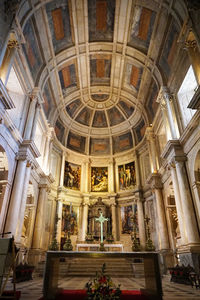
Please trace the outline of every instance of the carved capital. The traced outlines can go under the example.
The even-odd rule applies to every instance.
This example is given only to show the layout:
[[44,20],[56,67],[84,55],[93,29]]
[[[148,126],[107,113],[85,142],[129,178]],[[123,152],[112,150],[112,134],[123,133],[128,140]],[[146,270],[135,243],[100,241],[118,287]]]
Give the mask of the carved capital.
[[196,49],[197,45],[197,41],[195,40],[186,40],[185,42],[185,46],[187,49],[191,48],[192,49]]
[[13,39],[12,39],[8,41],[8,46],[7,44],[8,49],[12,49],[15,48],[19,49],[19,44],[17,40]]
[[161,179],[161,177],[159,173],[154,174],[153,172],[149,178],[148,177],[148,182],[151,186],[152,189],[162,189],[163,185]]

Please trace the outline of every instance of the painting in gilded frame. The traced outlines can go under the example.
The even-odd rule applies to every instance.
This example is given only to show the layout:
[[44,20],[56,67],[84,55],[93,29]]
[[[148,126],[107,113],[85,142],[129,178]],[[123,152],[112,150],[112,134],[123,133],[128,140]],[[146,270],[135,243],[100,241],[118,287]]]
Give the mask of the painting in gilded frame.
[[65,236],[69,231],[71,235],[77,235],[78,231],[78,225],[77,227],[78,219],[78,207],[73,207],[72,204],[68,205],[67,204],[63,204],[62,213],[62,237],[66,237]]
[[64,180],[64,186],[68,188],[76,190],[80,190],[80,186],[81,170],[81,166],[76,164],[70,163],[67,160],[65,163]]
[[[126,206],[121,207],[121,211],[122,229],[122,234],[130,234],[133,232],[133,228],[136,224],[136,233],[138,233],[138,223],[137,208],[137,204],[134,203],[134,204]],[[135,225],[133,217],[136,217],[136,223]]]
[[106,167],[92,167],[91,172],[91,191],[94,192],[107,192],[108,190],[108,168]]
[[135,165],[135,163],[134,161],[129,163],[121,165],[118,166],[119,184],[119,189],[122,190],[132,189],[135,187],[136,183]]

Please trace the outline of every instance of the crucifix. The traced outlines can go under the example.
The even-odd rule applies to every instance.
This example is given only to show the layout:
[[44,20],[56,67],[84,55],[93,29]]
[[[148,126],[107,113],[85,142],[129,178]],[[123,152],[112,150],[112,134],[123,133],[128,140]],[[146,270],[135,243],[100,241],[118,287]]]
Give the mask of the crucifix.
[[105,218],[102,213],[101,211],[100,213],[100,217],[99,218],[95,218],[95,222],[96,221],[100,222],[101,228],[101,243],[103,243],[103,225],[104,221],[108,221],[108,218]]

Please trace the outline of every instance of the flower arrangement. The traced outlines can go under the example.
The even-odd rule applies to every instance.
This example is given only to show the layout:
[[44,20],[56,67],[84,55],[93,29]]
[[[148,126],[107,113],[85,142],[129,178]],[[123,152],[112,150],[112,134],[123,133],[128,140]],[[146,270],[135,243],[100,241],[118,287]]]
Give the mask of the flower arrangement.
[[96,274],[95,278],[86,283],[87,296],[86,300],[119,300],[121,293],[120,286],[119,284],[116,288],[112,281],[110,276],[106,275],[105,274],[105,270],[106,266],[107,265],[103,264],[101,272]]

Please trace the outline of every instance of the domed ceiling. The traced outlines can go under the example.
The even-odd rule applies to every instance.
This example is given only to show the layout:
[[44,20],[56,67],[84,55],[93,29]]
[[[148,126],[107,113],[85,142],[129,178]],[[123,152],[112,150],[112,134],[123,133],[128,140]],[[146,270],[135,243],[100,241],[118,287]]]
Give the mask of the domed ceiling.
[[41,88],[43,101],[43,110],[48,121],[55,129],[55,134],[59,143],[74,151],[89,155],[114,155],[131,149],[140,143],[144,136],[146,126],[153,123],[159,105],[156,101],[160,86],[167,83],[171,75],[172,66],[176,63],[176,44],[182,23],[179,11],[183,12],[181,1],[139,0],[76,0],[36,1],[23,1],[19,13],[25,42],[23,49],[32,78],[32,84]]

